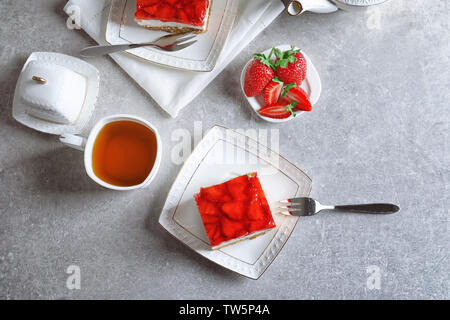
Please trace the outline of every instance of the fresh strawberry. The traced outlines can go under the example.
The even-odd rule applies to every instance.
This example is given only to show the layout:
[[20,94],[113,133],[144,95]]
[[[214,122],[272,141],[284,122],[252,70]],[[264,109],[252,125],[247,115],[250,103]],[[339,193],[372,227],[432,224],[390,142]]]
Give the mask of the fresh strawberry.
[[203,197],[209,201],[230,201],[231,197],[228,195],[228,191],[226,187],[222,184],[221,185],[217,185],[206,188],[201,188],[201,193],[202,197]]
[[238,221],[243,219],[247,208],[244,202],[242,201],[230,201],[224,203],[221,208],[222,212],[229,218],[234,220],[238,220]]
[[216,204],[213,202],[211,202],[207,201],[203,211],[204,215],[207,216],[207,215],[216,216],[220,214],[220,211]]
[[179,21],[182,23],[188,24],[190,19],[189,18],[187,14],[184,10],[180,9],[177,12],[177,16]]
[[249,187],[249,179],[247,175],[243,175],[226,182],[225,185],[228,192],[234,200],[239,200],[241,201],[246,200],[249,198],[247,190]]
[[295,83],[299,86],[302,83],[306,76],[307,66],[306,60],[302,53],[298,50],[296,50],[292,45],[291,49],[283,52],[278,49],[273,49],[277,59],[275,63],[276,70],[276,74],[280,79],[286,83]]
[[206,9],[207,9],[204,4],[204,3],[199,2],[201,3],[197,3],[195,4],[195,8],[196,16],[199,17],[203,17],[205,14]]
[[307,94],[303,89],[295,85],[295,82],[286,86],[281,95],[281,103],[288,104],[293,102],[297,102],[294,110],[299,111],[311,111],[312,109],[311,103]]
[[291,103],[287,105],[282,103],[277,103],[263,107],[257,112],[263,116],[264,116],[276,119],[282,119],[289,118],[291,115],[295,117],[295,112],[294,114],[293,110],[296,104],[295,100],[294,102]]
[[158,8],[158,11],[159,19],[164,22],[171,20],[174,16],[174,12],[171,6],[167,4],[160,4]]
[[[144,11],[151,16],[154,16],[158,11],[158,4],[153,5],[149,6],[148,6],[142,9]],[[137,17],[138,18],[142,18],[138,15],[141,13],[136,13]],[[146,16],[141,17],[144,18],[146,18]]]
[[257,200],[252,202],[248,209],[247,215],[250,220],[261,220],[265,218],[267,214],[265,213],[263,208],[261,205],[260,201]]
[[184,10],[186,14],[189,18],[190,19],[192,19],[192,17],[195,17],[195,12],[194,8],[189,6],[185,6],[184,9]]
[[227,238],[232,238],[241,236],[244,233],[243,226],[242,222],[235,222],[231,220],[226,217],[222,217],[221,222],[221,230],[223,235]]
[[283,82],[276,77],[265,87],[264,92],[264,98],[266,105],[274,104],[274,103],[278,102],[283,86]]
[[265,220],[260,220],[256,221],[251,221],[248,227],[249,231],[249,232],[253,232],[266,229],[268,228],[267,221]]
[[216,224],[220,221],[219,220],[218,216],[212,215],[204,215],[201,217],[204,224]]
[[138,6],[145,6],[143,7],[150,5],[156,4],[162,2],[159,0],[141,0],[139,1],[138,2]]
[[248,66],[245,73],[244,82],[244,90],[245,94],[249,97],[253,97],[259,95],[264,89],[270,81],[274,78],[275,74],[273,69],[273,65],[271,60],[262,54],[256,54],[254,59]]
[[220,225],[216,225],[218,226],[212,228],[208,233],[208,235],[211,235],[210,238],[212,241],[211,245],[214,245],[219,244],[223,241],[224,241],[221,228]]

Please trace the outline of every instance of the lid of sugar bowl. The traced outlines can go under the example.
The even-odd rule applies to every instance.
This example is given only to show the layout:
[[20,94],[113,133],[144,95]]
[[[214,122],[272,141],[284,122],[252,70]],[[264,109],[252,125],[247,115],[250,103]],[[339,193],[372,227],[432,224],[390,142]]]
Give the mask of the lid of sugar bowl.
[[99,73],[97,69],[85,61],[66,55],[57,53],[33,52],[30,56],[23,67],[16,86],[13,104],[13,117],[22,124],[39,131],[54,134],[72,133],[73,134],[80,133],[91,117],[97,100],[99,89]]

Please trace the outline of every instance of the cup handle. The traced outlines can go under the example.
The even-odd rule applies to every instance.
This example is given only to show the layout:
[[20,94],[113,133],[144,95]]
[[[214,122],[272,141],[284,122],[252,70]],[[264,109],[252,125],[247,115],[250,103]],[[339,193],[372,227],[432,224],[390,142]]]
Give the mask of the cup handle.
[[64,134],[59,137],[60,141],[64,144],[72,148],[82,151],[84,151],[84,150],[86,143],[86,139],[80,136],[71,134]]

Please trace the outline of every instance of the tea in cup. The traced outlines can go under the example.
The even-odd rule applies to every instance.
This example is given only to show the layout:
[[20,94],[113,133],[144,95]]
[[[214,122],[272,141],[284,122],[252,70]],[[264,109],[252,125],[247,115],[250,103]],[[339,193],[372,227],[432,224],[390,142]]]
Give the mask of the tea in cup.
[[150,123],[143,119],[132,115],[115,115],[101,119],[92,129],[87,139],[77,135],[65,134],[60,137],[60,141],[67,145],[80,150],[84,150],[84,163],[87,174],[95,181],[104,187],[116,190],[130,190],[145,187],[149,185],[158,171],[161,159],[161,142],[158,132]]

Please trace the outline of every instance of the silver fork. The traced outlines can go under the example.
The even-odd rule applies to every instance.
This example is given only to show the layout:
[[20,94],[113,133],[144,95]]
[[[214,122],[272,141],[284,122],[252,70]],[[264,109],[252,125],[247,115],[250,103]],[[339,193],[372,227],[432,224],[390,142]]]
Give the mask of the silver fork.
[[307,197],[300,197],[279,201],[286,206],[279,207],[281,214],[299,216],[311,216],[316,214],[323,210],[331,210],[353,212],[373,214],[388,214],[397,212],[400,208],[394,204],[384,203],[359,204],[353,205],[339,205],[335,206],[323,205],[311,198]]
[[141,47],[150,46],[154,47],[161,50],[168,51],[178,51],[186,48],[197,42],[197,40],[185,42],[192,39],[196,36],[191,34],[194,32],[185,32],[187,33],[172,34],[166,35],[159,38],[151,42],[141,43],[126,44],[112,45],[101,45],[93,46],[85,48],[80,51],[80,55],[83,57],[91,57],[105,55],[110,53],[132,49]]

